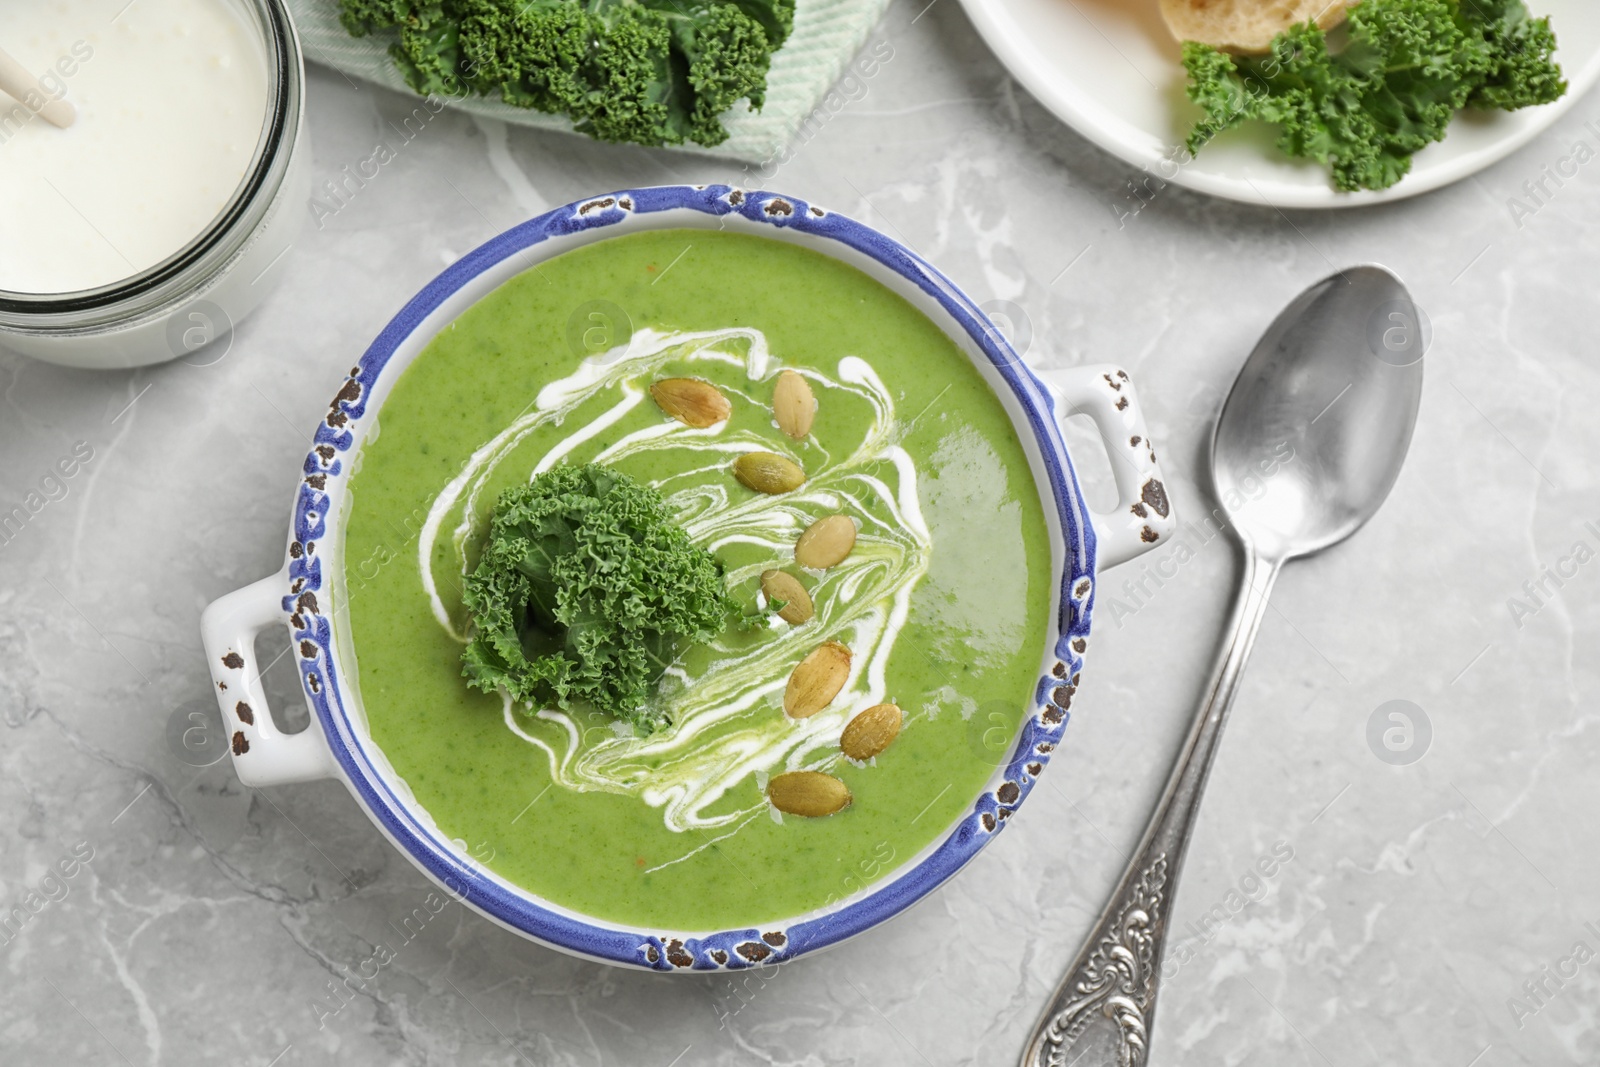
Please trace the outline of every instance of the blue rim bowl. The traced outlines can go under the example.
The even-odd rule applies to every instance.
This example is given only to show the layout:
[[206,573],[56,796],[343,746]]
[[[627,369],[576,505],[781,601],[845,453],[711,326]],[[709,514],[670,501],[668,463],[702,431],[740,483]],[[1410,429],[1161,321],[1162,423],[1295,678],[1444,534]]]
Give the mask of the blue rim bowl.
[[[855,221],[787,195],[713,185],[641,188],[594,197],[550,211],[490,239],[442,272],[398,312],[353,367],[316,430],[295,499],[284,592],[303,688],[338,772],[372,820],[403,853],[455,897],[516,933],[557,949],[608,963],[664,971],[736,969],[785,961],[847,940],[909,908],[957,872],[994,837],[1026,798],[1060,740],[1082,663],[1093,605],[1096,542],[1090,516],[1060,432],[1056,396],[1023,363],[985,313],[932,265],[891,238]],[[930,845],[881,879],[820,910],[758,928],[705,931],[646,929],[580,915],[519,888],[478,864],[416,805],[369,739],[341,670],[351,655],[341,648],[332,611],[300,610],[306,591],[330,599],[330,581],[340,559],[339,521],[353,458],[395,378],[440,328],[493,288],[533,264],[582,244],[627,232],[670,227],[733,229],[806,245],[857,267],[893,288],[939,324],[977,364],[1005,406],[1029,457],[1053,542],[1053,615],[1030,710],[1004,760],[971,806]]]

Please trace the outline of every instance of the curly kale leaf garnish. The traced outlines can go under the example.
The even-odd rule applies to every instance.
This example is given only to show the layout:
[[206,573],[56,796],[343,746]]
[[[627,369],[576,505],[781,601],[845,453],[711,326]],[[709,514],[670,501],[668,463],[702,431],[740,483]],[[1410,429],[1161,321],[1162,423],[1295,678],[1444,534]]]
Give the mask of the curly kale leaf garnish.
[[475,571],[467,578],[462,599],[474,618],[474,634],[463,654],[463,674],[474,687],[488,691],[502,689],[518,702],[567,707],[578,701],[649,731],[665,722],[664,713],[649,702],[655,685],[672,657],[674,642],[713,640],[740,608],[727,592],[722,565],[673,522],[659,492],[605,466],[559,466],[503,493],[494,509],[487,541]]

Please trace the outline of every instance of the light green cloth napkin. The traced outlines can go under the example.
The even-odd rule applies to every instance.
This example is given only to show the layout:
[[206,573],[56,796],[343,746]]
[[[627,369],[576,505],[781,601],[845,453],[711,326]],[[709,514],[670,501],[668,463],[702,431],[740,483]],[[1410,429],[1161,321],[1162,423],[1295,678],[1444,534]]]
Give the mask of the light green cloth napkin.
[[[791,141],[801,124],[816,109],[879,20],[891,0],[798,0],[793,32],[772,60],[766,103],[761,112],[750,112],[740,105],[722,119],[731,134],[728,140],[712,149],[686,143],[682,149],[758,163],[770,161]],[[392,38],[384,33],[361,38],[352,38],[338,21],[338,0],[287,0],[308,60],[401,92],[412,93],[386,52]],[[496,98],[471,98],[452,105],[463,111],[545,129],[572,130],[566,117],[506,105]]]

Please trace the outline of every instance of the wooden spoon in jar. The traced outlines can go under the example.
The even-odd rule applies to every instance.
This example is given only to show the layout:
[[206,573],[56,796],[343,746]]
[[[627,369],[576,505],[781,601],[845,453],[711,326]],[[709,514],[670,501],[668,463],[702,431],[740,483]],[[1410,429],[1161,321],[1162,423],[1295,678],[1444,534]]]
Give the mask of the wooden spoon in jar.
[[[36,113],[55,126],[65,128],[73,124],[76,118],[76,109],[66,100],[52,97],[40,84],[38,79],[11,54],[0,48],[0,91],[13,98],[31,112]],[[29,101],[31,97],[45,102],[36,109]]]

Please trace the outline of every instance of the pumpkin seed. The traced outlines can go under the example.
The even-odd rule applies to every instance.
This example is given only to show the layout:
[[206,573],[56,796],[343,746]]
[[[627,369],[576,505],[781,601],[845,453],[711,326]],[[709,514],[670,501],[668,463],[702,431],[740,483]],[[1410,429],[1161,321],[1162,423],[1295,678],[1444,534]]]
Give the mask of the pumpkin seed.
[[847,725],[841,735],[840,746],[845,755],[852,760],[865,761],[881,753],[895,740],[902,727],[902,711],[896,704],[886,703],[873,706],[855,716]]
[[784,370],[779,374],[774,390],[773,408],[775,419],[780,429],[788,436],[795,439],[803,439],[809,434],[815,417],[817,406],[813,391],[805,378],[794,370]]
[[733,464],[733,473],[740,483],[755,491],[773,495],[789,492],[800,487],[805,481],[804,471],[796,464],[785,457],[770,452],[752,452],[739,457]]
[[848,648],[837,642],[829,641],[816,648],[795,667],[787,683],[783,704],[786,714],[792,718],[806,718],[826,708],[842,689],[848,678],[852,656]]
[[802,625],[814,616],[814,605],[806,590],[794,576],[780,570],[768,570],[761,574],[761,588],[769,603],[780,601],[785,604],[776,614],[792,625]]
[[705,428],[727,419],[731,413],[731,405],[727,398],[711,383],[699,379],[685,378],[674,378],[655,381],[650,388],[651,395],[663,412],[686,425],[696,428]]
[[800,536],[795,547],[795,559],[801,566],[811,569],[826,569],[836,565],[848,557],[855,544],[857,533],[853,520],[849,516],[838,514],[822,518],[811,524]]
[[784,813],[805,817],[821,817],[834,814],[850,804],[852,798],[848,788],[841,780],[820,772],[812,771],[795,771],[778,774],[769,781],[767,791],[768,798],[775,808]]

